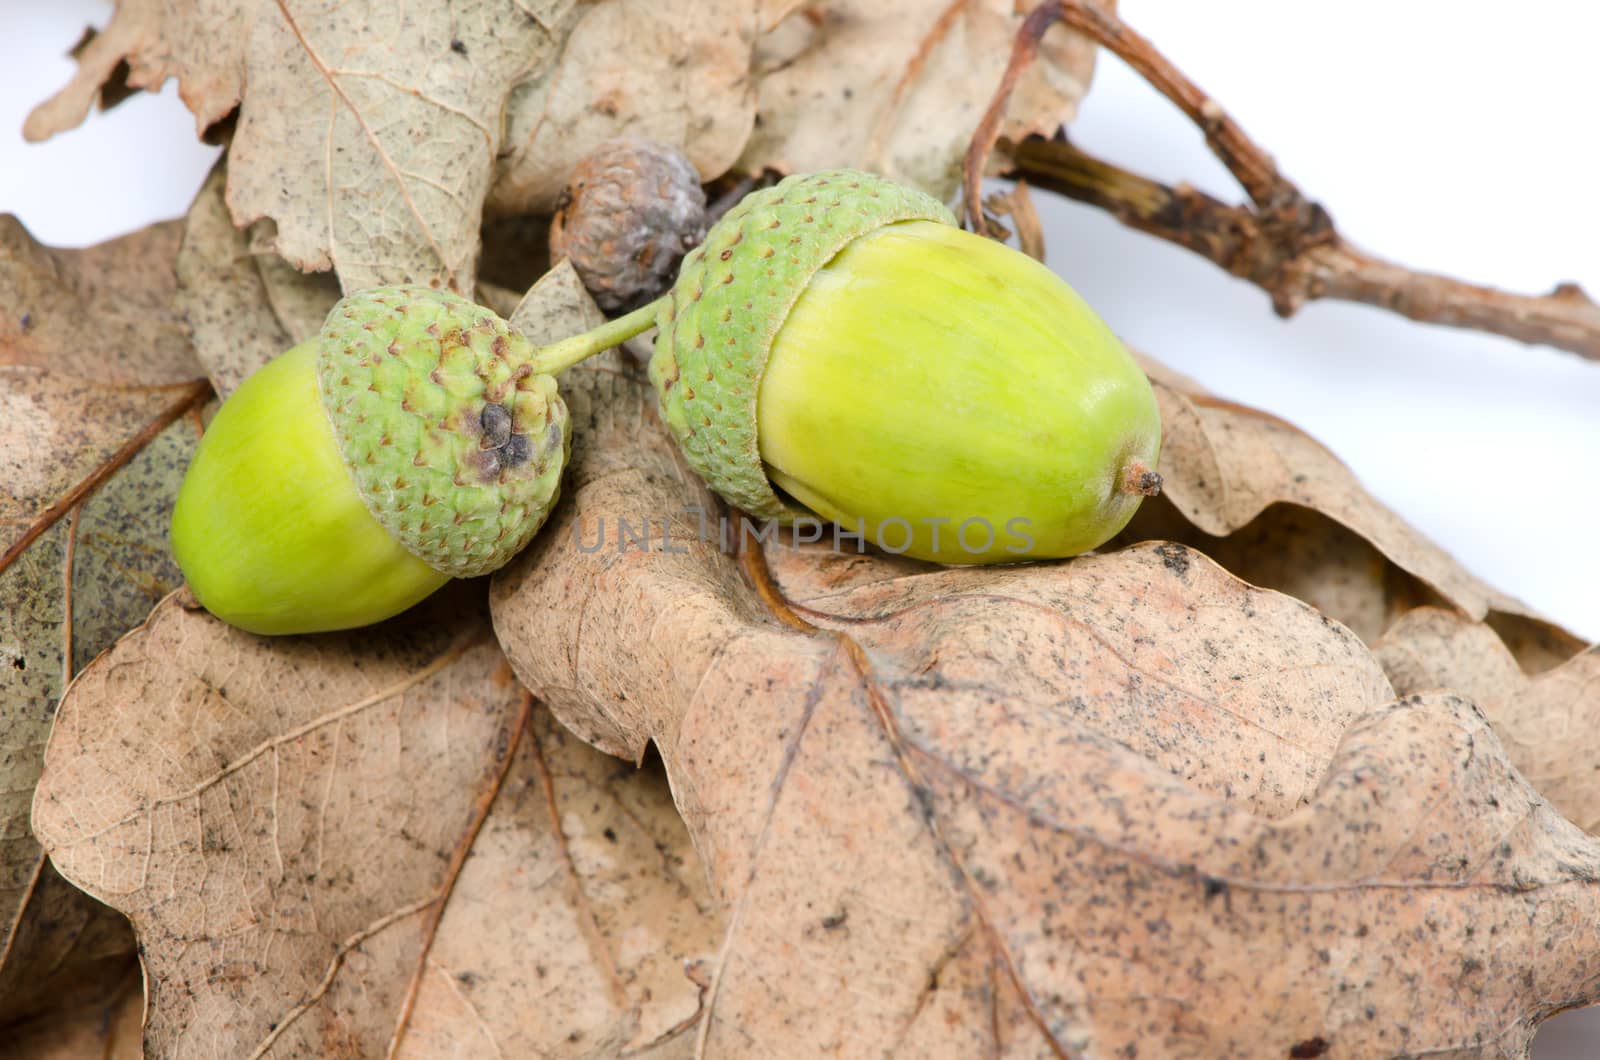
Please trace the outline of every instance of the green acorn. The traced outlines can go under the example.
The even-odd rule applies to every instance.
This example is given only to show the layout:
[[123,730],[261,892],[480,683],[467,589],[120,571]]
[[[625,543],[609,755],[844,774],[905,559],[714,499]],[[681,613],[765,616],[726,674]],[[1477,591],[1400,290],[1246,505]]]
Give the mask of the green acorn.
[[890,551],[947,563],[981,563],[1074,555],[1102,544],[1126,525],[1143,497],[1158,491],[1159,414],[1150,384],[1122,343],[1062,279],[1024,254],[957,228],[948,209],[930,197],[863,172],[837,171],[792,177],[751,195],[723,217],[690,255],[658,315],[659,331],[650,370],[665,420],[693,468],[729,503],[755,516],[792,520],[808,508]]
[[379,621],[415,604],[452,578],[482,575],[503,565],[531,540],[555,502],[570,443],[570,423],[553,376],[533,369],[533,347],[494,313],[459,296],[418,286],[375,288],[346,297],[333,308],[319,336],[286,352],[249,377],[223,404],[202,439],[177,499],[172,526],[173,551],[194,596],[215,616],[253,633],[282,634],[344,629]]

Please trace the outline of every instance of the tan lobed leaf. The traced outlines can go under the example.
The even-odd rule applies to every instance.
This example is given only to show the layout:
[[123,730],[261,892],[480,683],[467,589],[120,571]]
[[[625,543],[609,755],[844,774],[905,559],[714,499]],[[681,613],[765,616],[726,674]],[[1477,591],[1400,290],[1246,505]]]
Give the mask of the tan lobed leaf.
[[716,509],[667,441],[640,373],[615,359],[562,377],[576,429],[567,495],[534,547],[493,579],[494,625],[518,672],[585,739],[628,758],[658,746],[680,809],[705,859],[727,923],[699,1037],[703,1055],[1123,1055],[1374,1055],[1457,1048],[1465,1055],[1515,1055],[1541,1017],[1600,990],[1584,924],[1595,915],[1600,848],[1557,814],[1515,774],[1481,715],[1468,702],[1444,695],[1394,702],[1371,657],[1349,632],[1289,598],[1245,585],[1183,546],[1147,544],[1105,556],[1006,570],[940,570],[876,557],[767,551],[787,597],[754,591],[719,545]]
[[246,635],[168,598],[143,625],[80,675],[61,704],[35,801],[33,825],[64,877],[127,914],[140,937],[149,1003],[146,1047],[158,1055],[243,1055],[271,1043],[281,1055],[312,1055],[327,1046],[379,1049],[389,1037],[432,907],[448,883],[453,855],[474,820],[473,806],[491,794],[510,750],[522,696],[470,606],[436,604],[372,632],[356,636],[273,640]]
[[38,244],[14,215],[0,213],[0,345],[7,368],[53,369],[102,383],[153,386],[188,382],[198,377],[182,314],[173,305],[174,277],[172,264],[181,236],[181,222],[167,221],[82,250],[66,250]]
[[158,1055],[416,1055],[670,1055],[687,1043],[703,989],[688,970],[711,954],[718,932],[703,873],[658,770],[629,767],[588,748],[531,706],[492,642],[475,585],[465,583],[392,623],[363,632],[308,638],[258,639],[167,600],[147,622],[79,676],[62,705],[34,812],[40,833],[65,876],[130,915],[139,935],[150,984],[147,1047]]
[[190,327],[196,355],[220,396],[227,396],[257,368],[293,346],[316,335],[340,293],[336,280],[328,274],[302,274],[261,244],[271,241],[258,238],[266,223],[260,221],[248,231],[235,228],[223,197],[227,171],[225,160],[218,163],[201,188],[186,217],[181,248],[176,263],[178,286],[176,301]]
[[758,20],[758,0],[609,0],[588,6],[567,37],[559,59],[519,86],[509,99],[505,147],[490,204],[499,213],[550,213],[575,164],[604,141],[623,136],[640,136],[678,146],[706,181],[723,173],[736,161],[749,135],[755,112],[755,89],[749,73]]
[[575,7],[570,0],[464,0],[450,5],[348,4],[316,0],[203,0],[182,6],[158,0],[120,0],[111,22],[83,48],[73,81],[30,114],[24,133],[37,141],[80,123],[100,88],[127,62],[127,85],[153,89],[172,76],[203,131],[238,109],[239,123],[232,139],[227,204],[240,228],[267,218],[276,227],[270,248],[302,272],[335,269],[346,291],[393,281],[431,282],[465,292],[472,291],[480,216],[501,144],[502,115],[513,86],[554,61]]
[[134,943],[123,919],[62,881],[50,867],[28,824],[28,811],[53,713],[67,681],[182,580],[165,543],[172,500],[198,434],[198,421],[183,420],[208,394],[173,302],[178,227],[170,222],[78,252],[42,247],[10,216],[0,218],[0,483],[0,696],[0,1026],[71,1001],[77,988],[125,965]]
[[[1484,582],[1367,492],[1347,467],[1327,449],[1293,425],[1269,413],[1204,394],[1192,394],[1158,381],[1155,386],[1162,413],[1163,441],[1160,465],[1169,512],[1151,505],[1123,540],[1135,540],[1157,531],[1194,543],[1249,581],[1280,588],[1324,606],[1372,641],[1395,616],[1420,603],[1441,602],[1476,620],[1488,620],[1528,647],[1526,667],[1542,669],[1582,649],[1583,643]],[[1203,534],[1191,536],[1167,517],[1174,511]],[[1243,531],[1247,536],[1216,546]]]
[[1115,547],[1147,540],[1171,540],[1195,548],[1249,583],[1285,593],[1305,602],[1351,629],[1367,644],[1374,643],[1397,617],[1416,606],[1448,604],[1441,596],[1388,560],[1367,539],[1315,510],[1293,505],[1272,505],[1240,529],[1224,537],[1209,535],[1189,522],[1165,496],[1145,501],[1131,523],[1111,543]]
[[1473,698],[1482,708],[1519,770],[1563,813],[1592,833],[1600,829],[1600,646],[1593,647],[1549,671],[1530,678],[1491,628],[1441,608],[1418,608],[1399,619],[1373,648],[1398,691],[1404,694],[1447,688]]
[[[755,64],[759,95],[756,126],[738,166],[751,173],[768,166],[783,172],[850,166],[878,171],[948,199],[959,185],[961,157],[999,81],[1025,10],[1010,0],[814,0],[786,6],[786,16],[758,42]],[[1094,49],[1059,26],[1045,35],[1038,61],[1021,77],[1001,132],[1011,139],[1054,131],[1072,118],[1093,73]]]
[[1161,764],[1190,784],[1272,816],[1284,814],[1309,798],[1346,727],[1370,707],[1394,696],[1361,642],[1314,612],[1278,595],[1251,589],[1181,545],[1160,542],[1078,563],[974,571],[900,562],[890,566],[858,553],[791,545],[768,553],[787,606],[812,622],[850,633],[883,671],[892,667],[906,684],[903,695],[950,699],[939,710],[955,710],[965,698],[1049,716],[1068,702],[1077,721]]
[[348,635],[268,639],[243,634],[171,598],[76,681],[63,703],[35,804],[35,826],[65,877],[128,914],[139,935],[150,997],[145,1047],[156,1055],[320,1057],[326,1055],[576,1055],[679,1036],[698,1008],[699,991],[681,964],[709,952],[713,927],[700,871],[659,777],[596,754],[532,708],[494,644],[473,585],[464,585],[388,624]]
[[704,874],[658,768],[641,769],[596,752],[539,709],[521,743],[510,774],[460,876],[427,958],[413,1010],[397,1055],[425,1060],[443,1056],[634,1055],[653,1048],[668,1052],[687,1046],[701,1007],[701,991],[689,968],[712,957],[720,934]]

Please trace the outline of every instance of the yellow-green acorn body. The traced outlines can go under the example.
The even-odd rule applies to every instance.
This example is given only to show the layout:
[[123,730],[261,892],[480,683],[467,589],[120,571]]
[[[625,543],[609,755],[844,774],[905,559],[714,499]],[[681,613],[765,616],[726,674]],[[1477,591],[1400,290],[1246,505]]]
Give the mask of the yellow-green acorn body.
[[793,520],[801,505],[888,551],[946,563],[980,563],[1069,556],[1094,548],[1125,527],[1143,497],[1158,489],[1159,415],[1150,384],[1122,343],[1068,285],[1045,267],[1004,245],[964,232],[938,201],[877,177],[848,170],[792,178],[751,196],[724,217],[688,259],[661,318],[652,372],[666,421],[693,467],[731,504],[755,516]]
[[457,296],[421,287],[386,287],[353,294],[337,304],[317,338],[297,346],[254,373],[222,405],[202,439],[177,498],[172,527],[173,551],[193,594],[211,613],[243,629],[266,634],[319,632],[368,624],[405,610],[453,578],[486,574],[507,562],[537,532],[555,501],[570,439],[568,417],[552,377],[529,368],[532,346],[490,311]]

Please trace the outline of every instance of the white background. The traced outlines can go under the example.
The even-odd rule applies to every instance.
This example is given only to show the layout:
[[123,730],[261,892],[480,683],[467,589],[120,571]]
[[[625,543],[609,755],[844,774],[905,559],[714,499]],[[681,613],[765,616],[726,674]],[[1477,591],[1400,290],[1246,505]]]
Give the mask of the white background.
[[[1329,209],[1347,238],[1394,260],[1516,290],[1540,292],[1569,279],[1600,296],[1600,209],[1597,202],[1600,10],[1568,0],[1524,0],[1513,8],[1480,0],[1348,0],[1332,5],[1273,0],[1123,0],[1123,13],[1274,153],[1285,173]],[[1264,294],[1184,252],[1122,228],[1098,211],[1038,195],[1053,264],[1128,341],[1226,396],[1271,410],[1309,430],[1346,460],[1374,492],[1482,576],[1590,640],[1600,639],[1600,364],[1551,350],[1406,322],[1378,310],[1314,303],[1289,323],[1275,318]],[[38,239],[63,246],[89,244],[184,211],[216,152],[195,142],[193,122],[170,84],[160,96],[140,95],[45,145],[26,145],[19,132],[28,110],[71,76],[65,53],[87,23],[104,24],[109,8],[97,0],[0,0],[0,211],[16,212]],[[1115,60],[1107,58],[1072,135],[1083,148],[1168,183],[1185,180],[1233,202],[1240,193],[1181,116]],[[1539,1060],[1600,1056],[1600,1013],[1559,1018],[1540,1038]]]

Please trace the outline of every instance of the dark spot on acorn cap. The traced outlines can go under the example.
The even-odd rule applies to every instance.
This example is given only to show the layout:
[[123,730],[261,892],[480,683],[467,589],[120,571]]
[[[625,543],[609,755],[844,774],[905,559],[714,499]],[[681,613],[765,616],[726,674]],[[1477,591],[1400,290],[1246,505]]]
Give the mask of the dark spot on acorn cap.
[[562,448],[563,442],[563,433],[560,423],[551,423],[548,429],[547,435],[548,439],[548,446],[553,450],[558,450]]
[[502,463],[506,467],[515,467],[527,461],[531,452],[531,447],[525,435],[512,435],[506,445],[500,450]]
[[499,449],[507,445],[512,436],[512,416],[510,410],[500,404],[487,404],[480,415],[480,423],[482,430],[480,449]]

